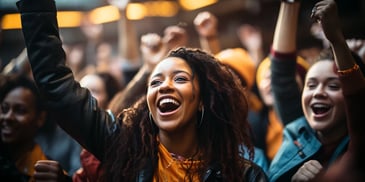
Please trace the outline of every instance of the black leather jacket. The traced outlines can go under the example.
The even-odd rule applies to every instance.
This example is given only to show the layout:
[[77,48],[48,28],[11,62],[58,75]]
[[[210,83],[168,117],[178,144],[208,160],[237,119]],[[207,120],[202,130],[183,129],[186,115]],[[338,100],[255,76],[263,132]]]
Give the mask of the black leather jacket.
[[[65,54],[62,48],[56,17],[56,9],[54,0],[23,0],[16,3],[21,14],[22,24],[22,28],[29,58],[35,80],[42,94],[45,98],[47,107],[50,113],[54,114],[60,122],[59,125],[85,148],[92,153],[99,159],[103,159],[105,139],[114,132],[119,130],[112,114],[98,108],[96,101],[86,89],[81,88],[79,84],[75,81],[71,70],[65,66]],[[265,173],[256,165],[248,161],[248,167],[244,172],[247,177],[247,181],[267,181]],[[153,174],[152,163],[139,173],[136,181],[152,181]],[[205,181],[221,181],[220,169],[213,166],[206,173]]]

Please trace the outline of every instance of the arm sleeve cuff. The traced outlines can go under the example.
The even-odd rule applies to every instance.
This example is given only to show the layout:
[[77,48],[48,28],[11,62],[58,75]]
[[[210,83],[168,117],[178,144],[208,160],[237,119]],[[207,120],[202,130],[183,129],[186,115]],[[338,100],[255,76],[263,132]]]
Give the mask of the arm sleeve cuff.
[[296,56],[296,52],[288,53],[284,53],[278,52],[274,50],[271,47],[270,54],[271,56],[277,58],[281,60],[295,60],[297,55]]

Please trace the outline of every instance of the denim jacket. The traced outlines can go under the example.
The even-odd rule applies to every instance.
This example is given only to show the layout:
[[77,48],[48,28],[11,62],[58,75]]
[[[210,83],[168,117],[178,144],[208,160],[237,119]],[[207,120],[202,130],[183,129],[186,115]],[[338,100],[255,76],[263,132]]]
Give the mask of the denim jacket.
[[[269,171],[269,181],[290,181],[291,178],[295,173],[304,163],[312,158],[320,149],[322,145],[320,141],[316,137],[314,132],[309,125],[304,116],[300,118],[287,125],[284,130],[284,137],[282,145],[273,160],[270,166]],[[340,143],[335,150],[331,157],[330,162],[331,163],[346,151],[349,142],[349,138],[347,135]]]

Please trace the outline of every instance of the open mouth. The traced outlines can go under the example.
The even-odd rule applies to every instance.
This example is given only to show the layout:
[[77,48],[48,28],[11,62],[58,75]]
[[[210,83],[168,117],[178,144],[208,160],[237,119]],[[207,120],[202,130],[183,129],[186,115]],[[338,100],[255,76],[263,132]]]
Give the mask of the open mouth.
[[316,114],[319,114],[317,115],[327,113],[331,108],[329,105],[323,104],[313,104],[311,107],[313,112]]
[[0,130],[1,135],[4,137],[9,137],[15,134],[14,133],[16,130],[13,128],[12,127],[2,126]]
[[180,103],[178,101],[171,98],[165,98],[161,100],[160,101],[158,105],[159,110],[163,113],[171,112],[177,109],[180,105]]

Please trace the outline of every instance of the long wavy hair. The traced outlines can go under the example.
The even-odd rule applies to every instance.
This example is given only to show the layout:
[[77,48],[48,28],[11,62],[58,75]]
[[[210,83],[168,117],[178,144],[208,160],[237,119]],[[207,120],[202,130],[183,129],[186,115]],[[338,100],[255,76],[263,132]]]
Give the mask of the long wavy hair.
[[[202,99],[205,113],[200,127],[197,127],[199,151],[201,152],[200,159],[202,161],[197,171],[191,172],[187,171],[189,177],[185,178],[191,181],[193,175],[199,175],[201,180],[209,166],[219,166],[222,172],[223,181],[244,181],[243,171],[246,167],[245,159],[242,157],[247,151],[252,159],[253,153],[253,146],[249,137],[249,125],[247,121],[247,117],[248,105],[244,89],[238,77],[227,67],[218,62],[212,55],[198,49],[184,48],[179,48],[167,54],[167,57],[178,57],[184,59],[191,68],[194,75],[198,78],[200,89],[200,96]],[[152,166],[152,174],[157,167],[158,155],[158,146],[157,135],[159,130],[150,118],[145,95],[130,108],[126,109],[119,115],[118,119],[121,125],[120,130],[112,139],[106,154],[104,181],[134,181],[140,171],[147,165]],[[248,150],[241,150],[242,145],[246,146]]]

